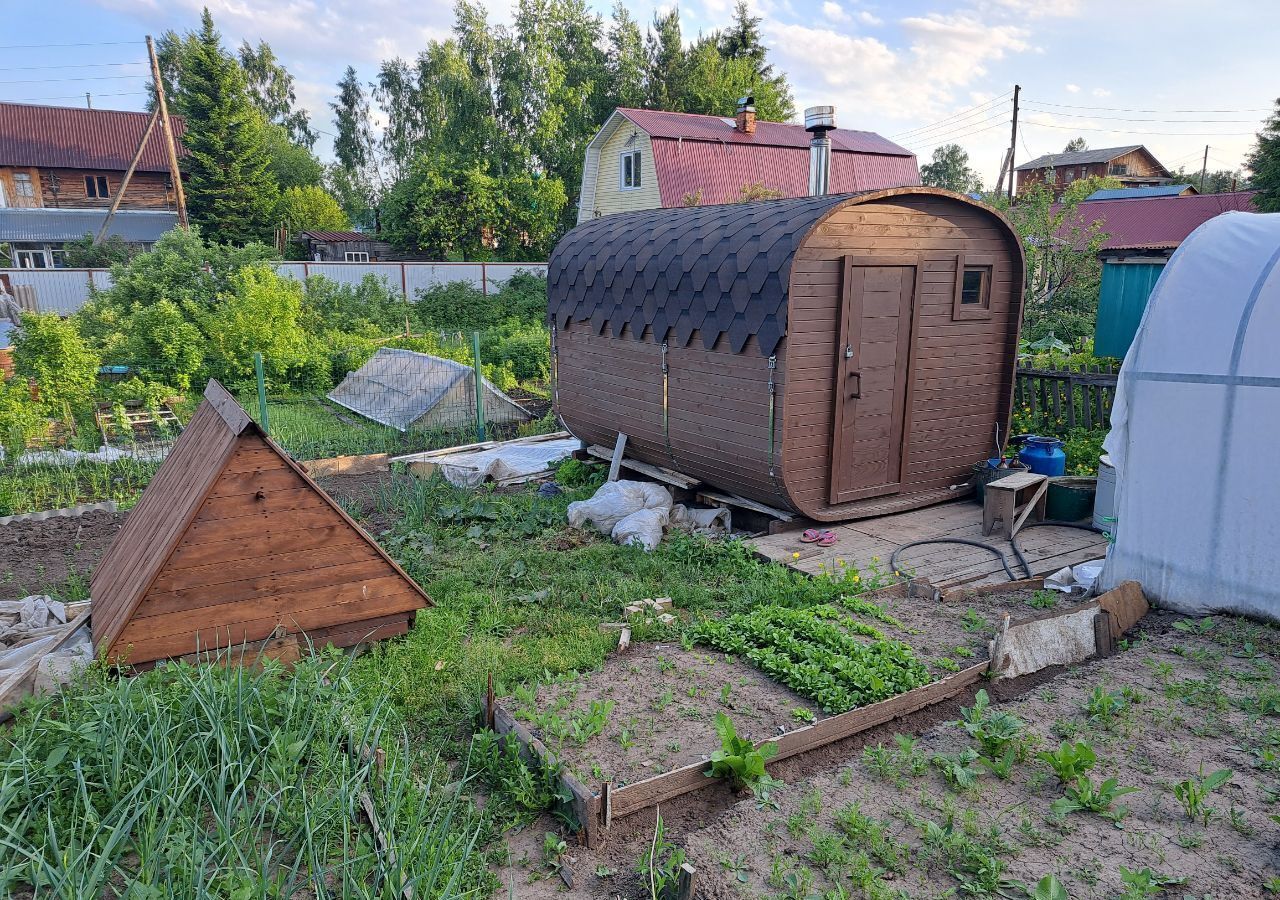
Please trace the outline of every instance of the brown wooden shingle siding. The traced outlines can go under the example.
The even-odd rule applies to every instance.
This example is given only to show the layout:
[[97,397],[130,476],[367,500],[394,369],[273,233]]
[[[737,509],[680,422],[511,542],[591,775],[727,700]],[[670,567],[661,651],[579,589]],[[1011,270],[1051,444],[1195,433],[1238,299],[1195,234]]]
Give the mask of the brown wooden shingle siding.
[[[124,172],[111,170],[43,169],[41,174],[42,205],[47,208],[109,208],[122,183]],[[163,210],[175,208],[174,195],[166,173],[135,172],[130,181],[119,209],[140,209]],[[106,177],[108,185],[108,197],[89,197],[85,177]]]
[[370,630],[385,635],[404,632],[415,611],[430,602],[424,593],[284,452],[261,435],[231,396],[213,382],[203,402],[130,516],[94,576],[92,584],[94,642],[100,651],[135,664],[268,638],[278,626],[329,640],[362,639]]
[[[827,521],[882,512],[889,501],[903,508],[940,499],[937,491],[967,479],[970,466],[989,455],[997,422],[1007,425],[1021,304],[1022,258],[1016,235],[999,214],[959,196],[924,187],[816,200],[802,209],[789,200],[634,218],[617,216],[607,229],[572,234],[553,255],[549,307],[557,327],[558,412],[575,436],[609,446],[620,430],[628,435],[628,455],[693,475],[719,488]],[[849,258],[898,267],[875,277],[910,295],[873,290],[859,320],[859,363],[868,367],[859,384],[868,396],[853,430],[846,429],[840,465],[855,485],[878,479],[886,484],[837,492],[843,503],[831,503],[836,378],[840,370],[844,266]],[[956,293],[961,254],[991,269],[987,307],[959,308]],[[770,431],[768,348],[738,330],[771,319],[788,329],[776,348],[774,431]],[[688,330],[688,321],[727,308],[732,315],[716,317],[714,348],[705,348],[706,331]],[[666,434],[663,428],[662,344],[646,321],[667,335]],[[772,294],[766,272],[788,273],[780,294]],[[610,325],[639,315],[644,334],[633,334],[629,324]],[[731,238],[729,249],[718,238],[716,215]],[[893,446],[893,459],[884,459],[886,440]],[[751,227],[770,237],[757,242]]]

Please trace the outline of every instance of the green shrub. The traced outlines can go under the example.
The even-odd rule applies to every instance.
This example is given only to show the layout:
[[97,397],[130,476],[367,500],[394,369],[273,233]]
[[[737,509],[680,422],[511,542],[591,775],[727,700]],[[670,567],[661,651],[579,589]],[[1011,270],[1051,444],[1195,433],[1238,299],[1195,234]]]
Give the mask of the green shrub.
[[16,456],[24,450],[29,442],[43,433],[48,425],[48,420],[40,406],[31,399],[30,391],[26,383],[19,378],[0,382],[0,442],[7,456]]
[[80,413],[88,409],[95,390],[99,359],[80,334],[75,324],[54,314],[27,313],[22,316],[22,328],[14,337],[13,361],[16,374],[37,381],[41,406],[52,415],[61,415],[67,408],[73,413]]

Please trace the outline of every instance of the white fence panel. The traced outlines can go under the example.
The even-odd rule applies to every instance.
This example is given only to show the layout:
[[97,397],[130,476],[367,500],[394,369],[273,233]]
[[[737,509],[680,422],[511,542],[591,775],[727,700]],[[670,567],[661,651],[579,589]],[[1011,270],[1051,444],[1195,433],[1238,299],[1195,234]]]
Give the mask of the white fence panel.
[[[66,316],[78,311],[88,301],[90,294],[90,279],[97,275],[106,274],[109,283],[109,274],[99,270],[77,269],[0,269],[0,274],[6,275],[13,286],[29,286],[34,290],[38,311],[51,312]],[[99,287],[105,286],[103,282],[98,282]]]
[[[341,284],[356,286],[370,273],[380,278],[390,290],[404,291],[410,299],[416,300],[420,291],[452,282],[463,282],[484,291],[497,290],[516,273],[523,271],[546,276],[547,265],[534,263],[469,263],[435,262],[341,263],[284,262],[275,264],[276,271],[283,276],[299,280],[318,275]],[[31,285],[35,290],[40,311],[69,315],[83,307],[90,297],[90,281],[99,291],[111,287],[112,279],[108,269],[0,269],[14,285]]]

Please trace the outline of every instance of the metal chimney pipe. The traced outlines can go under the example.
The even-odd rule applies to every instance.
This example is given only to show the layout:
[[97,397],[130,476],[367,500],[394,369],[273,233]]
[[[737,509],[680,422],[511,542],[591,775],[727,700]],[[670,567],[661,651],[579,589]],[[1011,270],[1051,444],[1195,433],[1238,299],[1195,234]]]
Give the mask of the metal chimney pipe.
[[815,106],[805,109],[805,129],[812,134],[810,143],[809,196],[820,196],[829,193],[831,157],[831,143],[828,131],[835,129],[834,106]]

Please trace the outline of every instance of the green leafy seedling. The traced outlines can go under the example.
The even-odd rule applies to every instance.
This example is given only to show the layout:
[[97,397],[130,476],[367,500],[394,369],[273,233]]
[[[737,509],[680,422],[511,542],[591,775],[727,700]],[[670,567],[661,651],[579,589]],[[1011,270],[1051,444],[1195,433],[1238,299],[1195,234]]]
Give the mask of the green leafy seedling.
[[1109,692],[1100,686],[1096,686],[1083,705],[1083,709],[1091,721],[1100,722],[1107,721],[1113,718],[1125,708],[1126,701],[1122,692]]
[[1120,900],[1140,900],[1158,895],[1168,886],[1183,884],[1187,879],[1160,875],[1149,868],[1145,868],[1138,870],[1131,870],[1121,864],[1119,870],[1124,890]]
[[1037,758],[1045,762],[1052,768],[1060,783],[1068,784],[1074,781],[1082,774],[1092,769],[1096,762],[1096,755],[1089,743],[1078,741],[1073,744],[1069,742],[1063,742],[1057,751],[1045,751],[1037,754]]
[[1114,802],[1120,797],[1138,790],[1132,787],[1120,787],[1116,778],[1109,778],[1096,785],[1089,776],[1082,775],[1077,777],[1075,784],[1066,788],[1066,795],[1050,804],[1052,812],[1061,817],[1075,811],[1089,811],[1117,822],[1129,813],[1128,807]]
[[1209,794],[1231,781],[1233,774],[1232,770],[1220,769],[1205,777],[1202,764],[1199,776],[1180,781],[1173,788],[1174,795],[1182,806],[1188,818],[1193,821],[1199,821],[1206,826],[1216,811],[1206,803]]
[[1070,900],[1069,894],[1063,885],[1055,875],[1049,874],[1040,879],[1033,887],[1023,887],[1029,900]]
[[1008,712],[991,710],[989,696],[983,688],[976,693],[974,706],[962,708],[960,724],[969,736],[978,741],[985,755],[994,758],[1003,757],[1007,748],[1016,747],[1021,757],[1024,729],[1022,721]]
[[727,777],[734,789],[740,791],[746,789],[754,790],[766,773],[765,762],[777,753],[777,744],[770,741],[757,747],[750,741],[739,737],[730,718],[721,711],[716,715],[716,730],[721,742],[721,748],[712,753],[710,770],[707,774],[711,777]]
[[940,769],[946,781],[955,788],[961,790],[969,788],[976,784],[980,773],[977,764],[979,757],[977,751],[971,748],[966,748],[957,754],[951,755],[937,754],[932,759],[933,764]]

